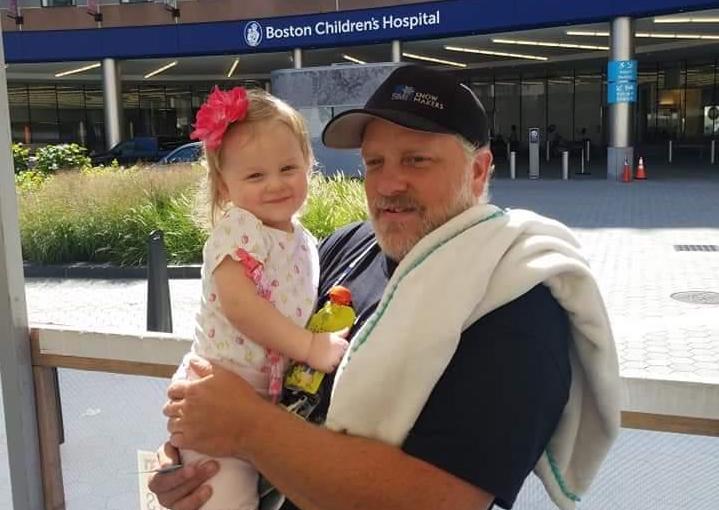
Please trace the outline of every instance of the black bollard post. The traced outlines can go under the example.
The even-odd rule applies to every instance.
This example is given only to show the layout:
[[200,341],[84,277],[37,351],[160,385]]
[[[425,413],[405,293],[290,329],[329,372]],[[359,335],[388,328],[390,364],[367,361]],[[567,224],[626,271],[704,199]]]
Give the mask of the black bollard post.
[[150,233],[148,240],[148,257],[147,272],[148,288],[147,311],[147,331],[172,332],[172,317],[166,252],[164,242],[164,235],[162,231],[158,230]]

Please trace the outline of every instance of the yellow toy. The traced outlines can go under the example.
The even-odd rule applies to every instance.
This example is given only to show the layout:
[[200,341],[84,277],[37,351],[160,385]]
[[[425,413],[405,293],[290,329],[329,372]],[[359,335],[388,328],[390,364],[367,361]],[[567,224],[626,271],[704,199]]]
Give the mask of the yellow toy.
[[[347,288],[340,286],[333,286],[328,293],[329,299],[322,308],[312,315],[307,327],[310,331],[319,333],[334,332],[349,328],[355,323],[356,315],[351,305],[352,301],[351,292]],[[310,394],[316,394],[324,377],[324,373],[313,369],[304,364],[295,364],[288,372],[285,378],[285,388]]]

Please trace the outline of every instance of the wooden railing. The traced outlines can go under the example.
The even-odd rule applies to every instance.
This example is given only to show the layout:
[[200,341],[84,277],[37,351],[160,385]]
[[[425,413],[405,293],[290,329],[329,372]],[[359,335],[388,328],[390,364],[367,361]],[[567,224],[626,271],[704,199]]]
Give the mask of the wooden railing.
[[[45,326],[31,329],[32,360],[37,406],[43,485],[47,510],[61,510],[65,508],[59,445],[62,432],[58,395],[57,368],[65,368],[123,374],[159,377],[170,377],[189,348],[189,339],[162,333],[129,334],[92,332]],[[622,426],[628,428],[698,435],[719,436],[719,384],[634,378],[622,378],[623,405]]]

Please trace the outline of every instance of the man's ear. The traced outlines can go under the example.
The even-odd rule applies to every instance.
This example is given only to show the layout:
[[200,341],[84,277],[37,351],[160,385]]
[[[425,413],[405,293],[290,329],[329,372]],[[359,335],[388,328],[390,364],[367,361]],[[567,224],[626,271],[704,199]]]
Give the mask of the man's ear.
[[479,197],[483,194],[484,190],[488,183],[493,163],[493,157],[492,152],[484,148],[476,151],[472,164],[473,176],[473,191],[475,196]]

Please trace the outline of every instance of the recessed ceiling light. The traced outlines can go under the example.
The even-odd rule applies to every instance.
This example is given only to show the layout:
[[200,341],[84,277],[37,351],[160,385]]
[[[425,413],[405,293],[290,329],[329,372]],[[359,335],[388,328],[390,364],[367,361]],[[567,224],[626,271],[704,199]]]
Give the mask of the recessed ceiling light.
[[441,59],[438,58],[421,55],[411,53],[403,52],[402,56],[418,60],[448,65],[465,68],[467,65],[463,63]]
[[235,58],[232,65],[228,72],[227,77],[227,78],[231,78],[235,71],[239,63],[239,58]]
[[492,39],[492,43],[504,44],[523,45],[530,46],[551,47],[593,50],[609,50],[608,46],[587,45],[571,43],[560,43],[539,41],[525,40],[501,39]]
[[347,54],[341,54],[344,59],[357,64],[366,64],[366,61],[359,59]]
[[[713,34],[702,34],[680,33],[650,32],[636,32],[634,37],[641,38],[670,39],[704,40],[719,40],[719,35]],[[604,37],[608,37],[610,32],[597,32],[575,31],[566,31],[566,35]]]
[[654,23],[719,23],[719,18],[715,17],[668,17],[654,18]]
[[101,67],[101,63],[97,63],[93,64],[74,69],[57,73],[53,76],[58,77],[62,77],[83,72]]
[[177,65],[179,61],[173,61],[145,75],[144,78],[146,79],[150,78],[167,70]]
[[543,61],[547,61],[549,57],[514,53],[500,52],[473,48],[469,48],[450,46],[444,46],[445,50],[453,51],[470,53],[494,56],[498,56],[523,59]]
[[581,36],[604,37],[608,37],[610,35],[609,32],[601,31],[574,31],[570,30],[565,32],[567,36],[568,35]]
[[678,39],[701,40],[719,40],[719,35],[703,34],[677,33],[648,32],[647,32],[637,32],[634,37],[641,38],[670,39]]

